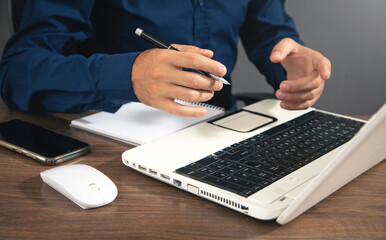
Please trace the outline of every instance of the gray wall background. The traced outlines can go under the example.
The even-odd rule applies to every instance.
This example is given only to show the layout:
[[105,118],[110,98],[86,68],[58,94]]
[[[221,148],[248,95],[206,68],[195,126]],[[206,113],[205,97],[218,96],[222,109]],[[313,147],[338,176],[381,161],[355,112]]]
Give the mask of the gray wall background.
[[[288,12],[294,19],[300,34],[307,46],[319,51],[330,59],[332,63],[332,75],[326,84],[324,92],[322,96],[315,106],[321,109],[344,114],[351,114],[370,115],[386,102],[386,66],[385,62],[386,52],[386,0],[322,0],[318,1],[302,0],[287,0],[286,7]],[[234,81],[233,86],[234,93],[255,91],[260,92],[272,92],[272,88],[266,83],[264,78],[248,60],[241,45],[237,64],[232,76]],[[0,0],[0,53],[6,41],[10,36],[8,20],[8,5],[6,0]]]
[[[287,0],[286,5],[287,12],[291,15],[295,22],[301,37],[307,46],[319,51],[324,55],[329,58],[332,63],[332,76],[326,83],[323,94],[315,106],[320,109],[346,114],[371,115],[386,102],[386,13],[386,0],[321,0],[317,1],[303,0]],[[234,93],[248,92],[252,89],[257,92],[268,92],[273,90],[266,82],[264,78],[247,59],[240,43],[239,50],[239,56],[236,67],[232,75]]]
[[10,35],[9,23],[8,16],[8,1],[2,0],[0,0],[0,53],[2,53],[5,42],[6,42]]

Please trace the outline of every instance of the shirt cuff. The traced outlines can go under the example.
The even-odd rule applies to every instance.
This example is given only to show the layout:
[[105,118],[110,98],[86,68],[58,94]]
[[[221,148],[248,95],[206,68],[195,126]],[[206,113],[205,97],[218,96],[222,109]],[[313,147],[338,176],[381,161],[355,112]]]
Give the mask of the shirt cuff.
[[95,70],[99,72],[99,77],[97,89],[100,91],[98,93],[101,105],[102,106],[98,106],[105,111],[112,112],[116,111],[124,104],[128,102],[135,101],[139,101],[135,95],[133,91],[131,81],[131,77],[132,67],[136,59],[140,52],[130,52],[132,53],[113,54],[109,55],[105,55],[100,59],[99,68]]

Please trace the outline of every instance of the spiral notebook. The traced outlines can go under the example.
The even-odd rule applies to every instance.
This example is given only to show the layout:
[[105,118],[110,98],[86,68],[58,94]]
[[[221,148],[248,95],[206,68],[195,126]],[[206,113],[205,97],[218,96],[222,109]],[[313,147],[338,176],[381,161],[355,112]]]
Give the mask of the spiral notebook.
[[203,106],[207,108],[207,113],[204,117],[196,118],[178,117],[158,109],[153,108],[137,102],[132,102],[124,104],[116,113],[100,112],[71,121],[71,126],[85,130],[137,146],[157,139],[198,123],[211,120],[224,114],[224,109],[216,106],[202,103],[189,103],[177,100],[178,103],[189,106]]

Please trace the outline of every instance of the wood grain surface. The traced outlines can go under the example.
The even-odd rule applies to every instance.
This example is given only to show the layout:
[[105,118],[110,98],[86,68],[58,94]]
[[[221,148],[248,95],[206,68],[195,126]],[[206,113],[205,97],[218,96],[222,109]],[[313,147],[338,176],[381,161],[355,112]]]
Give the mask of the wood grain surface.
[[382,162],[345,186],[288,224],[281,226],[274,221],[260,221],[231,210],[147,177],[124,166],[121,160],[121,154],[132,146],[69,127],[69,120],[80,115],[59,115],[31,114],[12,112],[0,102],[0,122],[16,118],[22,119],[63,134],[90,143],[92,153],[64,164],[78,162],[92,166],[109,176],[117,186],[119,193],[115,201],[108,205],[97,209],[83,210],[50,187],[42,182],[39,172],[52,168],[4,148],[0,147],[0,239],[208,239],[386,239],[386,162]]

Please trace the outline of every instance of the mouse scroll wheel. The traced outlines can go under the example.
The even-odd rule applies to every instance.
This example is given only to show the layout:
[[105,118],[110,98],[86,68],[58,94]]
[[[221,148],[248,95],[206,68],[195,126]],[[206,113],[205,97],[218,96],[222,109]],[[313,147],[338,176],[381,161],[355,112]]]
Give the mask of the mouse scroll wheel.
[[93,183],[88,186],[90,186],[92,190],[96,191],[100,191],[100,188],[94,183]]

